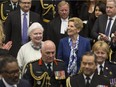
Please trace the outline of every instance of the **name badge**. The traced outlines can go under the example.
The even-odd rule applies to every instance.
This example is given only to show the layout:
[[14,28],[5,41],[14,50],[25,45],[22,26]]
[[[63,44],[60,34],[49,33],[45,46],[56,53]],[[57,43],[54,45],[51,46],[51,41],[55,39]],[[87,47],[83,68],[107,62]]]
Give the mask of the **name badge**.
[[66,71],[61,70],[63,71],[57,71],[53,72],[55,73],[55,79],[60,80],[66,79],[65,72]]

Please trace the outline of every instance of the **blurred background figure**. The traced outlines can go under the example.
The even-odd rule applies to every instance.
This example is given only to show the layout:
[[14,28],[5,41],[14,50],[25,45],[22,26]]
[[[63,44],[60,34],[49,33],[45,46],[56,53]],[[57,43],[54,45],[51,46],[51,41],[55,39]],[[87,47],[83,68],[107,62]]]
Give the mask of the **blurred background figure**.
[[17,0],[7,0],[0,3],[0,19],[3,21],[5,21],[9,13],[17,9],[19,9],[19,1]]
[[15,58],[9,55],[5,56],[1,56],[4,58],[0,61],[0,70],[2,78],[1,78],[0,82],[0,86],[3,87],[32,87],[26,80],[20,79],[19,78],[20,73],[19,69],[18,64]]
[[91,45],[93,45],[93,40],[91,36],[91,32],[93,28],[93,26],[96,20],[100,15],[105,14],[106,14],[106,4],[102,2],[98,2],[95,6],[93,13],[91,14],[87,23],[85,27],[85,31],[84,29],[85,33],[85,36],[91,40]]
[[115,25],[116,21],[115,18],[116,20],[116,4],[115,0],[107,0],[106,5],[106,14],[104,14],[100,16],[97,18],[92,30],[91,33],[92,38],[96,40],[102,40],[107,42],[108,43],[112,42],[111,41],[111,37],[112,33],[114,33],[116,31],[116,27],[115,29],[116,25]]
[[43,40],[46,40],[47,38],[45,33],[46,33],[48,23],[56,17],[58,16],[57,6],[60,1],[63,1],[61,0],[32,0],[32,6],[31,10],[32,10],[37,13],[40,14],[40,17],[42,21],[41,25],[42,24],[45,30],[43,37]]
[[58,16],[51,21],[48,25],[47,31],[46,35],[47,33],[47,38],[51,40],[55,43],[56,47],[56,51],[57,50],[60,39],[61,39],[67,36],[66,32],[67,30],[68,24],[68,20],[70,16],[69,14],[70,12],[70,8],[69,3],[65,1],[61,1],[60,3],[59,1],[58,8],[58,12],[59,16]]
[[41,52],[40,52],[42,44],[43,34],[44,29],[43,28],[41,24],[37,22],[35,22],[29,27],[28,31],[28,35],[30,38],[32,40],[22,46],[19,51],[17,55],[17,58],[18,64],[21,70],[24,69],[25,71],[25,67],[29,62],[37,60],[41,58]]
[[[83,21],[84,25],[83,29],[79,34],[82,36],[86,37],[86,32],[85,27],[87,23],[90,18],[90,17],[93,13],[95,8],[95,5],[100,2],[106,3],[105,2],[105,0],[83,0],[82,6],[81,4],[79,11],[80,9],[79,16],[78,17]],[[75,6],[75,8],[76,8],[76,7]]]
[[80,63],[82,55],[86,52],[91,50],[90,41],[87,39],[79,35],[79,33],[83,27],[83,23],[82,20],[76,17],[72,17],[74,18],[70,18],[68,22],[68,26],[67,31],[68,36],[60,40],[59,46],[58,49],[58,54],[57,58],[58,58],[64,61],[67,67],[67,71],[69,75],[73,75],[77,74],[80,68]]
[[110,62],[109,63],[109,58],[108,60],[110,52],[110,48],[108,44],[106,42],[102,41],[98,41],[93,45],[92,50],[94,52],[96,56],[97,64],[98,75],[102,75],[108,77],[109,81],[110,79],[110,84],[112,85],[116,84],[116,80],[115,82],[116,76],[116,71],[115,71],[116,69],[116,65]]

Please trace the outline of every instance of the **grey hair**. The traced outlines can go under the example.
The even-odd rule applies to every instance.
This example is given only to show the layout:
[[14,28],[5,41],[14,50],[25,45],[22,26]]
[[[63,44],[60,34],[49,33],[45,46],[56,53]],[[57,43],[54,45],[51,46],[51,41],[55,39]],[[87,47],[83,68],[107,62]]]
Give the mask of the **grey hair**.
[[43,26],[39,23],[37,22],[35,22],[29,27],[28,32],[28,37],[32,31],[32,30],[39,29],[43,31],[44,31],[44,30]]

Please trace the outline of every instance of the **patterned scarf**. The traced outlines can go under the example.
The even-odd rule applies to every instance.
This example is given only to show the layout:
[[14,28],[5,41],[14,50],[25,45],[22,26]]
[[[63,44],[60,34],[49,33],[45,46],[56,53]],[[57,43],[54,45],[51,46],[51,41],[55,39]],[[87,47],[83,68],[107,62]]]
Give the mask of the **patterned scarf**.
[[76,53],[76,52],[78,49],[79,40],[79,36],[78,35],[75,46],[73,46],[71,38],[69,38],[69,45],[71,48],[70,56],[69,59],[68,70],[67,71],[70,76],[75,75],[77,72],[77,60],[78,62],[77,58],[78,60]]

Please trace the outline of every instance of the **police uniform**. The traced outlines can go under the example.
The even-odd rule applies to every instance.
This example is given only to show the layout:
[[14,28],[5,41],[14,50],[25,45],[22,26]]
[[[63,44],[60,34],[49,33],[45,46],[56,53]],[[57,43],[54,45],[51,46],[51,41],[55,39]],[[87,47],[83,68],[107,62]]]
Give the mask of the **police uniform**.
[[61,83],[63,86],[64,87],[65,87],[65,81],[67,76],[66,69],[64,62],[60,60],[54,59],[52,68],[52,72],[49,76],[48,71],[48,70],[45,64],[42,59],[39,59],[39,60],[32,62],[27,65],[27,68],[26,72],[23,77],[25,77],[23,78],[27,80],[33,85],[31,86],[38,87],[60,87]]
[[[114,84],[116,83],[116,80],[115,81],[116,77],[116,65],[108,61],[105,61],[103,73],[102,75],[106,77],[110,80],[110,83],[111,85]],[[114,82],[115,82],[115,83],[114,83]]]
[[[14,10],[10,1],[10,0],[6,1],[5,1],[0,4],[0,19],[3,21],[5,21],[9,13]],[[19,9],[19,5],[17,3],[17,9]]]

